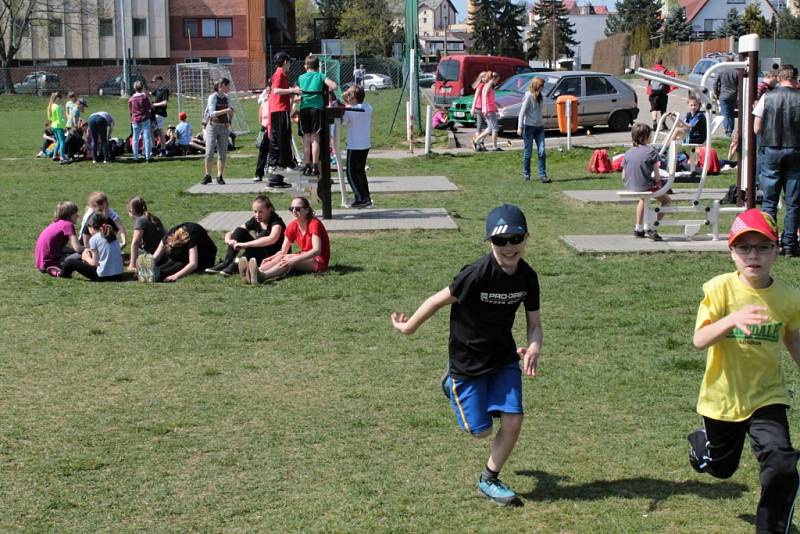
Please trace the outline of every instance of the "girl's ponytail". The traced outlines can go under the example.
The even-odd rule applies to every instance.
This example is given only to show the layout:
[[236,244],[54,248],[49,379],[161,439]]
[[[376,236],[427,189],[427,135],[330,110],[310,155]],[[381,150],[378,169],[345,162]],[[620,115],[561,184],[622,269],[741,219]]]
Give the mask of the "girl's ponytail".
[[103,214],[99,213],[94,213],[90,219],[89,226],[101,234],[109,242],[114,242],[117,238],[117,228],[115,223]]

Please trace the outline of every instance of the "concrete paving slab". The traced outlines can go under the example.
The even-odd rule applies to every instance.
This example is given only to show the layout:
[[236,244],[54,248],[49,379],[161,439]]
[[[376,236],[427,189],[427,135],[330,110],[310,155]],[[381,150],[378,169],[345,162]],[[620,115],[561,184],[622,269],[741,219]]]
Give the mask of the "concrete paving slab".
[[696,235],[692,240],[688,240],[681,235],[662,235],[663,241],[657,242],[644,238],[637,238],[632,235],[618,234],[614,235],[570,235],[560,236],[561,240],[581,253],[622,253],[645,252],[728,252],[727,242],[724,238],[714,242],[709,235]]
[[[333,219],[323,219],[323,224],[329,232],[352,232],[381,230],[436,229],[455,230],[459,228],[444,208],[373,208],[369,209],[333,209]],[[206,229],[210,231],[228,231],[242,224],[252,216],[252,211],[234,211],[232,212],[213,212],[198,222]],[[287,211],[278,211],[279,215],[288,223],[294,217]]]
[[[616,190],[566,190],[561,192],[575,201],[587,203],[633,203],[639,199],[633,198],[622,198],[618,196]],[[725,195],[728,189],[711,188],[705,188],[700,199],[709,200],[721,200]],[[669,196],[675,201],[688,201],[694,198],[696,189],[673,189],[674,194]]]
[[[440,192],[447,191],[458,191],[458,187],[445,176],[368,176],[370,193]],[[261,193],[265,191],[266,182],[253,182],[251,178],[225,178],[226,184],[222,185],[211,184],[207,185],[196,184],[187,189],[188,193],[202,194]],[[296,173],[285,173],[286,181],[293,184],[293,188],[285,190],[289,192],[308,189],[311,185],[307,179]],[[332,191],[336,193],[340,193],[339,179],[333,178]]]

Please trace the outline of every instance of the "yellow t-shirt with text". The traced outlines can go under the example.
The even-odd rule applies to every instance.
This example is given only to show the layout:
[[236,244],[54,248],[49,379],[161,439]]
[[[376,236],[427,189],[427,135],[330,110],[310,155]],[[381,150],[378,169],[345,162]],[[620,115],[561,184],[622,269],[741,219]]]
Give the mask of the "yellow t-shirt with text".
[[800,330],[800,291],[775,279],[766,289],[754,289],[743,284],[735,272],[715,277],[703,285],[704,297],[699,307],[695,330],[712,323],[749,304],[766,307],[769,318],[766,322],[750,327],[751,335],[746,335],[739,328],[734,328],[721,340],[709,347],[705,372],[701,386],[697,407],[698,414],[717,420],[734,422],[746,420],[759,408],[774,404],[789,404],[787,390],[779,359],[785,332]]

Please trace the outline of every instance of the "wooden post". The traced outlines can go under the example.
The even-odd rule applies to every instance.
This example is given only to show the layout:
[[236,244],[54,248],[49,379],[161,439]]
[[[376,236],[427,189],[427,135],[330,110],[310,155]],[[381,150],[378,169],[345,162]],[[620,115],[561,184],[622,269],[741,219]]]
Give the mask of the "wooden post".
[[748,76],[749,96],[746,109],[749,114],[749,127],[747,133],[747,143],[749,155],[747,159],[746,180],[747,186],[746,205],[747,209],[756,208],[756,162],[758,157],[757,150],[756,136],[753,126],[754,118],[751,113],[754,104],[757,91],[757,78],[759,71],[759,51],[747,51],[747,58],[749,63],[748,72]]

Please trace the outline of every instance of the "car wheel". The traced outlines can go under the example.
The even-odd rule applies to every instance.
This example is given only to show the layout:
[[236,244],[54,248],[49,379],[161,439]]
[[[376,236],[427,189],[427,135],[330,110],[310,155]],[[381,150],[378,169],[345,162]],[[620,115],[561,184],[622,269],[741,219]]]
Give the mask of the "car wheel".
[[611,130],[616,132],[625,131],[629,129],[631,121],[629,113],[625,111],[618,111],[613,113],[609,119],[608,125]]
[[370,85],[366,88],[370,91],[377,91],[377,85],[372,84],[374,85]]

